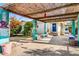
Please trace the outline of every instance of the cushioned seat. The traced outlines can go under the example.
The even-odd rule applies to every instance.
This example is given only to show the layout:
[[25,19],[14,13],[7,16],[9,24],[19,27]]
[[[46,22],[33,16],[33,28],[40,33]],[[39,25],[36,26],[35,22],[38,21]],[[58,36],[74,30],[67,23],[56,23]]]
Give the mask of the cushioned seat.
[[9,42],[9,37],[0,36],[0,44],[4,44],[8,42]]

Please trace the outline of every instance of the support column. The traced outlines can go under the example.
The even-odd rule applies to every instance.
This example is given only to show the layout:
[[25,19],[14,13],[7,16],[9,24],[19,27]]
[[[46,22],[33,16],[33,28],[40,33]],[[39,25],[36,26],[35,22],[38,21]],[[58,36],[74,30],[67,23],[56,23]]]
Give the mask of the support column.
[[0,14],[0,23],[2,19],[2,14]]
[[6,11],[6,15],[7,17],[6,18],[8,26],[9,34],[9,39],[10,37],[10,24],[9,13],[10,12]]
[[44,23],[44,34],[46,34],[46,23]]
[[37,21],[35,20],[33,20],[33,29],[32,34],[33,40],[37,40],[37,36],[36,25]]
[[0,9],[0,22],[2,19],[2,9]]
[[43,37],[45,37],[47,32],[47,30],[46,25],[48,24],[44,23],[44,32]]
[[78,47],[79,45],[79,13],[78,15]]
[[63,23],[60,23],[61,28],[60,29],[60,35],[63,35]]
[[[0,40],[0,44],[5,44],[7,42],[11,41],[9,39],[10,38],[10,28],[8,27],[8,24],[9,24],[9,12],[5,10],[2,9],[0,9],[0,38],[1,40]],[[2,25],[2,21],[5,20],[4,24],[5,26]],[[8,38],[8,39],[5,39],[5,40],[4,39],[5,37]],[[8,21],[7,21],[8,20]],[[6,22],[7,22],[7,23]],[[5,34],[4,34],[5,33]]]
[[60,24],[61,28],[60,29],[60,35],[64,35],[64,23],[62,21]]
[[76,33],[75,30],[75,20],[72,20],[72,34],[74,37]]
[[10,12],[6,11],[6,16],[7,14],[6,20],[7,18],[7,22],[9,25],[9,13]]

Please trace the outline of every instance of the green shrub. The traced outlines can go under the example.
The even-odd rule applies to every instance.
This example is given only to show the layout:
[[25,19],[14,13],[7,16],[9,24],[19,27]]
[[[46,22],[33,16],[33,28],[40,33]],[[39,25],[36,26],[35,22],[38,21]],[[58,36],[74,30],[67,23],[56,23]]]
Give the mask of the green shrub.
[[32,28],[33,26],[32,22],[26,22],[24,26],[24,29],[23,34],[26,36],[31,36],[32,32]]

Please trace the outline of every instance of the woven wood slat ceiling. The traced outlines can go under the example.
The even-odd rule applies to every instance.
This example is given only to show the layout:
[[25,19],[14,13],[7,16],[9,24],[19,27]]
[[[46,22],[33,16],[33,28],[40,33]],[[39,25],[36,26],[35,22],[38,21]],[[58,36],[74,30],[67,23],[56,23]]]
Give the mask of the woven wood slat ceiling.
[[[70,16],[68,17],[75,18],[73,17],[77,16],[77,14],[79,11],[79,4],[69,3],[14,3],[10,4],[7,4],[2,7],[2,8],[6,10],[20,15],[34,19],[41,20],[42,22],[42,20],[46,21],[50,19],[50,20],[54,20],[59,18],[60,19],[61,18],[62,19],[68,15]],[[44,16],[45,12],[47,17],[44,17]],[[73,16],[72,17],[72,15],[73,15]]]

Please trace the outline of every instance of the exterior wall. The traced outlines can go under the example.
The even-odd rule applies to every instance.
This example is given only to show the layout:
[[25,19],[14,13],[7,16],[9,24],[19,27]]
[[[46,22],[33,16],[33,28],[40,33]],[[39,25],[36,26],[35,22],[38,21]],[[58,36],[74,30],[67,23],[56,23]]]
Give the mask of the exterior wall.
[[66,33],[73,30],[71,29],[72,27],[72,21],[67,21],[63,24],[65,24],[65,29],[68,28],[68,30],[63,31]]
[[[51,23],[49,23],[47,24],[49,32],[52,33],[52,24],[55,23],[57,24],[57,31],[58,35],[61,35],[61,31],[63,35],[65,30],[64,26],[64,22],[53,22]],[[61,23],[62,23],[62,29],[61,27]]]
[[51,32],[52,27],[51,29],[51,23],[47,23],[47,29],[50,34]]
[[[37,27],[38,25],[37,32],[38,33],[44,33],[44,23],[39,21],[37,21]],[[47,28],[47,26],[45,27]],[[47,29],[45,30],[47,31]]]
[[[47,23],[46,29],[47,27],[46,31],[50,33],[52,33],[52,24],[55,23],[57,24],[57,33],[60,37],[60,35],[65,35],[65,25],[69,22],[54,22],[50,23]],[[37,27],[38,25],[37,32],[40,33],[44,33],[44,23],[39,21],[37,21]]]

